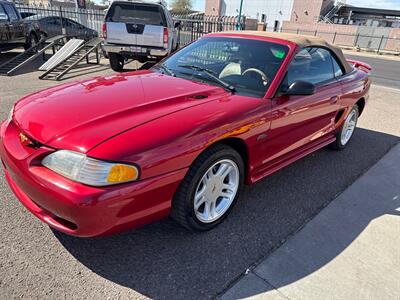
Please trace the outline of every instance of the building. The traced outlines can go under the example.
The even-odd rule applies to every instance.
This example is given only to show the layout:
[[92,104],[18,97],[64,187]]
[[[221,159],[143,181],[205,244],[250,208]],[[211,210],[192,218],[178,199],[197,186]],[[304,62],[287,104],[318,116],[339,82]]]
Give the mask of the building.
[[[281,23],[286,20],[290,20],[293,0],[244,0],[242,14],[248,18],[252,19],[256,19],[260,22],[266,23],[268,27],[272,27],[276,24],[274,22]],[[236,16],[239,14],[240,0],[221,0],[223,1],[214,0],[212,1],[206,1],[206,15]]]
[[[314,22],[319,20],[321,14],[323,14],[336,4],[334,0],[250,0],[243,0],[242,14],[248,18],[256,19],[260,22],[265,23],[267,28],[280,28],[284,21],[295,21],[301,23]],[[242,0],[206,0],[206,15],[236,16],[239,12],[240,2]]]
[[[248,18],[255,19],[265,24],[267,28],[279,29],[284,22],[291,22],[299,24],[323,23],[336,24],[348,24],[385,27],[400,27],[400,11],[396,10],[391,10],[364,8],[347,5],[345,1],[331,0],[243,0],[242,14]],[[237,16],[239,13],[240,4],[241,0],[206,0],[206,15]]]
[[342,5],[337,11],[330,19],[333,23],[338,24],[362,25],[367,26],[381,27],[385,27],[400,28],[400,10],[374,9],[361,7],[357,7],[349,5]]

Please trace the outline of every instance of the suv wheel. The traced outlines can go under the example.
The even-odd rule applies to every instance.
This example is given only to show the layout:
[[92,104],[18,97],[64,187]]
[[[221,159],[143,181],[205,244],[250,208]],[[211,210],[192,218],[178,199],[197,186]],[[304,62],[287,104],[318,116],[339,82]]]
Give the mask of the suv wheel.
[[108,53],[111,69],[117,72],[121,72],[123,69],[124,63],[124,59],[120,54],[114,53]]

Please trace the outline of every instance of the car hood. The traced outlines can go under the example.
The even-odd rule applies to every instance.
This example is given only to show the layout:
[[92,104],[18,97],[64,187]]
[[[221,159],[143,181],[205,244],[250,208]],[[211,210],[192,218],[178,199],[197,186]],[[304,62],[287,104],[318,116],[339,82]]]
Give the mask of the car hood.
[[228,92],[221,88],[148,71],[139,71],[130,73],[119,74],[107,77],[97,77],[90,80],[65,84],[39,92],[21,99],[15,106],[13,119],[22,132],[39,143],[58,149],[66,149],[85,153],[100,143],[118,134],[171,113],[217,99]]

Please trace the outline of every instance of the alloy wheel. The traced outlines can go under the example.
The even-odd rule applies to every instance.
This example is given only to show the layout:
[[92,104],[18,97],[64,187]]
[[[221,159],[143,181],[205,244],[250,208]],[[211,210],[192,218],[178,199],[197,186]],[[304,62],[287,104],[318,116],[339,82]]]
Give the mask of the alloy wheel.
[[352,136],[355,130],[357,121],[357,115],[356,110],[353,109],[349,114],[346,119],[344,123],[343,128],[341,135],[341,141],[342,145],[346,145],[348,143]]
[[196,189],[194,199],[194,211],[198,220],[204,223],[210,223],[215,221],[222,217],[232,204],[238,191],[240,174],[239,173],[239,169],[236,163],[229,159],[223,159],[213,164],[205,173],[201,179]]

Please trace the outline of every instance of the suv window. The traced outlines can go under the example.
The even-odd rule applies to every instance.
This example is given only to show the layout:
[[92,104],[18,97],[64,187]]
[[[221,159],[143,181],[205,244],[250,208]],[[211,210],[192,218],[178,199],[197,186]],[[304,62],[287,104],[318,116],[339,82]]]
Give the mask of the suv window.
[[50,17],[46,19],[46,24],[48,25],[52,25],[61,26],[61,22],[59,17]]
[[334,59],[328,50],[322,48],[310,47],[311,48],[306,48],[297,53],[289,66],[287,74],[287,85],[290,86],[293,82],[297,80],[301,80],[316,84],[335,78],[333,67],[333,61]]
[[0,22],[3,21],[9,20],[8,19],[8,17],[2,5],[0,3]]
[[19,18],[17,14],[17,13],[12,5],[8,4],[3,4],[6,12],[7,12],[7,13],[9,17],[10,21],[15,21],[19,20]]
[[107,15],[106,21],[129,23],[141,24],[148,25],[153,25],[166,26],[166,20],[163,12],[160,6],[150,5],[133,4],[129,4],[117,3],[112,6]]
[[65,21],[68,27],[74,28],[77,29],[82,29],[83,27],[82,25],[74,21],[69,19],[65,19]]

